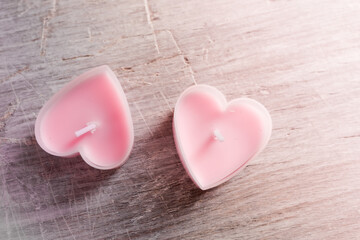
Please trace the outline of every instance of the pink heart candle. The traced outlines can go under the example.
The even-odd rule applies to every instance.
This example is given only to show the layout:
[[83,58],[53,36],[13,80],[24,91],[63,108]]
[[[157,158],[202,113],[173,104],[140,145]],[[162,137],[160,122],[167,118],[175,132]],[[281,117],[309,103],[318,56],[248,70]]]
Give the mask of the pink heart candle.
[[35,136],[40,146],[47,152],[53,155],[65,157],[69,157],[80,154],[85,161],[91,166],[100,169],[110,169],[118,167],[124,163],[128,157],[132,148],[134,139],[133,126],[130,112],[126,97],[116,76],[108,66],[102,66],[93,69],[83,74],[72,81],[50,99],[41,110],[37,118],[35,126]]
[[174,137],[178,153],[183,164],[189,175],[197,186],[204,190],[214,187],[228,180],[241,170],[247,163],[263,150],[270,138],[272,126],[272,121],[270,115],[264,106],[254,100],[246,98],[241,98],[233,100],[228,103],[223,94],[213,87],[205,85],[198,85],[189,88],[182,93],[176,104],[174,113],[173,126]]

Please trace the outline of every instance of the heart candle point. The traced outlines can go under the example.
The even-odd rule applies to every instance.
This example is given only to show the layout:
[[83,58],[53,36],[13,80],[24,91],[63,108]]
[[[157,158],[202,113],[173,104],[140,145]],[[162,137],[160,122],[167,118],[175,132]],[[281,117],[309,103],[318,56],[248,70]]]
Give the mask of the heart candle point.
[[97,124],[95,123],[88,123],[87,126],[75,132],[76,137],[80,137],[80,136],[84,135],[84,134],[89,132],[94,133],[95,129],[96,131]]
[[223,136],[219,130],[217,129],[216,128],[213,132],[213,133],[215,140],[222,142],[225,140]]
[[53,96],[43,107],[40,111],[35,124],[35,137],[40,146],[47,152],[53,155],[63,157],[72,157],[79,154],[83,158],[86,163],[95,168],[104,170],[116,168],[125,163],[129,156],[134,142],[134,133],[131,115],[127,100],[120,83],[113,71],[107,66],[101,66],[84,73],[70,82],[60,91]]
[[265,107],[257,101],[246,98],[240,98],[227,102],[225,96],[215,88],[207,85],[197,85],[189,88],[182,93],[175,106],[173,122],[174,138],[179,155],[182,162],[189,175],[197,186],[203,190],[209,189],[227,181],[231,178],[238,172],[245,167],[248,162],[254,158],[263,150],[270,138],[272,126],[272,122],[269,113]]

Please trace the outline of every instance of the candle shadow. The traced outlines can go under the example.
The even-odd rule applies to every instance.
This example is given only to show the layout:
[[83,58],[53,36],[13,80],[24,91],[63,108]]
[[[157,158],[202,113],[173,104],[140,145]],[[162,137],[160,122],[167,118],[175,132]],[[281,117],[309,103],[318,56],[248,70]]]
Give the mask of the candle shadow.
[[[154,135],[146,137],[136,137],[133,151],[127,162],[119,169],[105,171],[92,168],[83,161],[81,157],[67,158],[61,158],[50,155],[41,149],[32,135],[28,137],[21,143],[7,143],[0,146],[0,151],[6,153],[4,156],[0,155],[2,172],[8,196],[22,207],[19,211],[47,216],[49,213],[51,219],[65,216],[70,223],[74,224],[73,228],[81,228],[73,214],[86,215],[87,208],[97,211],[98,207],[104,206],[105,216],[104,222],[109,221],[121,222],[121,227],[132,229],[134,224],[141,227],[138,231],[130,233],[132,238],[146,234],[152,229],[156,228],[158,230],[168,227],[170,223],[176,224],[177,219],[185,215],[192,215],[195,203],[205,198],[209,191],[202,191],[194,184],[187,174],[178,156],[173,137],[172,128],[172,115],[168,114],[153,131]],[[100,187],[104,192],[99,192]]]
[[[140,204],[136,205],[143,208],[143,224],[148,224],[155,218],[159,218],[160,224],[162,221],[166,227],[166,222],[174,220],[176,218],[190,213],[194,204],[205,197],[206,193],[197,187],[192,181],[185,170],[179,158],[173,138],[172,125],[173,114],[169,114],[164,119],[159,126],[154,128],[152,135],[138,144],[138,149],[134,149],[133,157],[138,159],[130,159],[133,164],[140,161],[142,169],[138,172],[137,176],[133,176],[134,180],[139,183],[140,188],[136,190],[138,192],[136,201]],[[134,212],[142,210],[134,209]]]
[[32,205],[38,210],[52,206],[68,205],[69,203],[74,202],[97,189],[101,183],[114,174],[115,170],[103,171],[95,169],[86,164],[80,156],[69,158],[64,158],[53,156],[43,151],[36,141],[34,136],[24,138],[20,143],[7,144],[2,146],[5,150],[6,155],[2,159],[4,180],[7,187],[7,191],[12,200],[20,204],[31,201]]

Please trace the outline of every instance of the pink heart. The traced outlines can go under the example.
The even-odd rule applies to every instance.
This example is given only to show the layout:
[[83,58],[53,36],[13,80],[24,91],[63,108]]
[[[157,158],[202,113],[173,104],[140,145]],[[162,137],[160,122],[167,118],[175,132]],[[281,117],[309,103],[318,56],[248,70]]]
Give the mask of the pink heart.
[[272,124],[270,115],[264,106],[254,100],[246,98],[241,98],[233,100],[228,103],[222,93],[215,88],[205,85],[198,85],[189,88],[180,96],[175,107],[173,125],[175,143],[181,160],[189,175],[197,186],[204,190],[214,187],[228,180],[241,170],[247,163],[263,150],[269,140],[271,134]]
[[[108,66],[102,66],[91,70],[83,74],[68,84],[60,91],[51,98],[41,110],[36,121],[35,130],[35,135],[38,142],[41,147],[50,154],[58,156],[69,157],[80,154],[85,161],[90,165],[99,169],[109,169],[117,167],[123,164],[128,157],[132,148],[134,138],[133,127],[129,107],[124,93],[118,80],[115,75]],[[80,134],[79,130],[83,129],[88,127],[94,128],[93,130]]]

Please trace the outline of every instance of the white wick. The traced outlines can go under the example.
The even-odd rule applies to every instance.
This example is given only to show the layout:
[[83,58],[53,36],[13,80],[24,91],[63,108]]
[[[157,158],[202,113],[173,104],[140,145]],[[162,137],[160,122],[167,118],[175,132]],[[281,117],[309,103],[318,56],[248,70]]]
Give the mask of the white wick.
[[75,132],[76,137],[79,137],[88,132],[89,132],[93,133],[96,129],[97,125],[96,123],[88,123],[87,126]]
[[225,140],[223,136],[219,130],[217,129],[216,128],[213,132],[213,133],[215,140],[217,140],[221,142],[223,142]]

